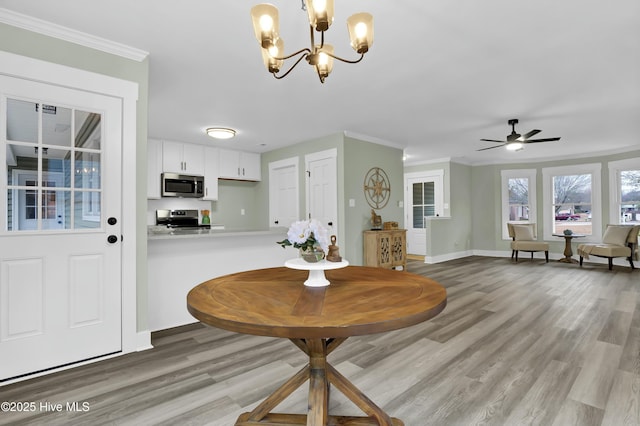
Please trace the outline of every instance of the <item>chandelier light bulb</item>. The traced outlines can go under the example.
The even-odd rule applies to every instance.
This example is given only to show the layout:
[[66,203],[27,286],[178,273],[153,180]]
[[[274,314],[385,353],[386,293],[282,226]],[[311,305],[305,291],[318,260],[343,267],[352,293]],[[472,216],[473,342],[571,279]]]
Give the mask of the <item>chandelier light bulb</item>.
[[273,20],[271,16],[265,14],[260,17],[259,21],[261,30],[264,32],[269,32],[272,30],[273,26]]
[[327,0],[313,0],[313,7],[316,13],[321,13],[325,11],[327,6],[326,1]]
[[355,27],[355,32],[358,39],[361,39],[366,37],[367,33],[367,26],[364,22],[359,22]]

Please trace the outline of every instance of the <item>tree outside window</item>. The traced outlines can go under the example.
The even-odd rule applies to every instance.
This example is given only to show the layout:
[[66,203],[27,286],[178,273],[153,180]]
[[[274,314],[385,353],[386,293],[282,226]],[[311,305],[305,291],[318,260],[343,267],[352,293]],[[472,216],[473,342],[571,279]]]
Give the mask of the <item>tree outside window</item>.
[[588,235],[592,235],[592,180],[592,174],[576,174],[574,175],[557,175],[553,176],[553,205],[552,205],[554,217],[553,224],[553,233],[561,233],[567,229],[579,234]]
[[631,224],[640,224],[640,170],[625,170],[620,172],[620,199],[618,200],[620,223]]
[[534,169],[512,169],[512,170],[501,170],[501,186],[502,238],[506,240],[510,240],[507,227],[507,222],[528,222],[535,223],[537,218],[536,205],[536,175],[537,171]]
[[523,177],[516,178],[508,178],[508,185],[509,215],[509,221],[528,221],[530,208],[529,201],[529,178]]

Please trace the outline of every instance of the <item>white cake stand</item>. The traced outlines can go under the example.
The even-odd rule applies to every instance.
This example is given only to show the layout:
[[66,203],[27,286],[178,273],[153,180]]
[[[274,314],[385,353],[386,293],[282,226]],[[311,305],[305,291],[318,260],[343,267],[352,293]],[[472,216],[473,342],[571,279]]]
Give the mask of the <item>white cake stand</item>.
[[326,278],[324,274],[325,270],[339,269],[349,265],[349,261],[343,260],[340,262],[331,262],[324,260],[314,263],[309,263],[300,258],[285,260],[285,266],[292,269],[303,270],[308,270],[309,274],[308,278],[304,283],[305,286],[314,287],[320,287],[327,286],[331,283]]

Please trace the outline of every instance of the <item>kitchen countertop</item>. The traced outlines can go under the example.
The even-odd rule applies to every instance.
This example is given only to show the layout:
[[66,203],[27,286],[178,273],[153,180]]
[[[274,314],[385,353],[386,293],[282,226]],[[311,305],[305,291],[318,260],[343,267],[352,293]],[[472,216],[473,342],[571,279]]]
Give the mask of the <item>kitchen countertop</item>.
[[174,229],[160,228],[153,226],[148,226],[148,240],[171,240],[187,238],[189,239],[198,238],[235,237],[249,237],[261,235],[277,235],[286,237],[287,229],[251,230],[215,229],[216,225],[212,224],[212,229]]

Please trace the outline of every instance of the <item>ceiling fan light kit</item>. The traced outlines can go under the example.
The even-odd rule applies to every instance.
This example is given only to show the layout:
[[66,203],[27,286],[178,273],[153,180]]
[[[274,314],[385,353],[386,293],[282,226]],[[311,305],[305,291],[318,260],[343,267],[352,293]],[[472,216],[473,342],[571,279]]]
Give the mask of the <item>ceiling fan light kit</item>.
[[499,143],[500,145],[493,146],[476,150],[481,151],[497,148],[504,146],[507,150],[514,151],[519,151],[524,149],[524,144],[556,141],[560,141],[560,137],[556,137],[539,139],[529,139],[542,131],[538,129],[534,129],[523,135],[520,134],[515,131],[515,126],[520,121],[517,119],[508,119],[508,125],[512,126],[512,130],[511,134],[507,135],[506,140],[484,139],[480,139],[481,141]]
[[[278,9],[270,4],[258,4],[251,9],[251,14],[255,36],[260,46],[264,64],[268,71],[277,79],[285,78],[304,58],[315,69],[322,84],[332,71],[334,59],[347,63],[357,63],[361,61],[373,43],[373,16],[368,13],[357,13],[346,19],[352,48],[361,56],[353,61],[335,55],[333,46],[324,42],[324,35],[334,21],[334,0],[303,0],[302,5],[308,15],[310,34],[310,47],[299,50],[289,55],[284,54],[284,42],[280,35]],[[297,58],[292,66],[282,74],[278,74],[283,66],[285,61],[293,58]],[[316,45],[315,38],[315,32],[320,32],[320,43]]]

